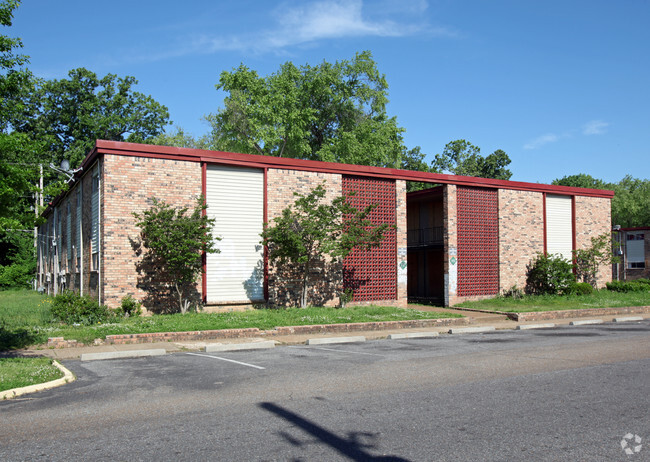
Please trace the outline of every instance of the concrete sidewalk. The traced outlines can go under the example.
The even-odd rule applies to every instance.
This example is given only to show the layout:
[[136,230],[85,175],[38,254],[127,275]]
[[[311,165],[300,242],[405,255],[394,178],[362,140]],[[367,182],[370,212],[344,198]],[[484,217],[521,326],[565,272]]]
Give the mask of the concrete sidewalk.
[[[50,348],[21,350],[13,352],[17,355],[26,356],[45,356],[61,360],[78,359],[83,355],[95,353],[112,352],[142,351],[163,349],[168,353],[203,350],[207,345],[260,342],[272,340],[278,345],[306,344],[308,339],[351,336],[350,332],[325,332],[314,333],[279,335],[271,337],[264,335],[227,339],[193,341],[157,342],[148,343],[101,345],[54,349]],[[416,309],[423,311],[456,313],[465,316],[468,320],[454,327],[493,327],[498,330],[514,329],[541,324],[533,321],[525,322],[513,321],[503,314],[469,311],[436,307],[417,306]],[[377,330],[355,330],[353,335],[362,336],[369,340],[386,338],[390,335],[399,334],[431,332],[436,332],[440,334],[449,334],[450,326],[409,328]],[[557,326],[564,325],[569,325],[574,322],[587,319],[576,311],[577,316],[569,318],[564,317],[560,319],[546,318],[545,324],[553,323]],[[629,315],[622,308],[620,313],[604,316],[591,316],[606,322],[611,322],[616,318],[620,318]],[[645,307],[644,312],[635,314],[636,317],[650,318],[650,307]]]

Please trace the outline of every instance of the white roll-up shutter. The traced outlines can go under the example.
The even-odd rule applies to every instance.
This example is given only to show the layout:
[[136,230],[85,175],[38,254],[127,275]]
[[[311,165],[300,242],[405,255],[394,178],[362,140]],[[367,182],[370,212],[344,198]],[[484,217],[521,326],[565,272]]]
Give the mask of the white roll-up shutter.
[[241,302],[259,302],[264,300],[263,283],[263,247],[260,243],[263,226],[264,192],[264,181],[263,170],[231,166],[212,165],[207,167],[206,184],[207,215],[215,219],[214,234],[222,238],[216,245],[221,253],[208,254],[206,263],[207,289],[206,299],[208,303]]
[[560,254],[567,260],[572,261],[573,239],[572,210],[572,198],[568,196],[547,195],[546,200],[546,222],[547,254]]

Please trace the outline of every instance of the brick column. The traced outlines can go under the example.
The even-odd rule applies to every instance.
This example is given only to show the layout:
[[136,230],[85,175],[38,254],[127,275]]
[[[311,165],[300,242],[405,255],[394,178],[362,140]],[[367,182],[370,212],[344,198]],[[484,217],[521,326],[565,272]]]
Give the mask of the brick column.
[[406,182],[402,180],[396,180],[396,224],[397,228],[396,232],[397,250],[397,305],[401,307],[406,307],[407,303],[407,238],[407,212],[406,189]]
[[444,224],[443,234],[444,242],[444,306],[453,306],[457,301],[457,279],[458,275],[457,270],[457,212],[456,185],[444,185],[443,202]]

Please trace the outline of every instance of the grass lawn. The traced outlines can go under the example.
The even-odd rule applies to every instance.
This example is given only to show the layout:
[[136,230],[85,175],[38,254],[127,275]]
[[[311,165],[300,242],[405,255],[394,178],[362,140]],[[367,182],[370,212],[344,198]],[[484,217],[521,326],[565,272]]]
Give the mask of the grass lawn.
[[630,292],[626,293],[616,292],[603,289],[587,295],[554,296],[550,295],[536,296],[524,296],[519,299],[500,297],[478,301],[460,303],[456,306],[460,307],[507,312],[529,312],[563,310],[598,308],[640,306],[650,306],[650,292]]
[[319,307],[276,309],[259,309],[240,312],[216,313],[198,313],[166,315],[159,315],[135,318],[116,318],[115,322],[90,326],[81,326],[75,327],[52,323],[49,313],[50,298],[27,290],[21,291],[0,291],[0,350],[13,349],[46,342],[48,337],[62,337],[88,343],[97,338],[104,339],[105,335],[243,328],[271,329],[281,326],[369,322],[459,317],[453,314],[429,312],[381,306],[364,306],[340,308]]
[[63,377],[63,373],[56,367],[52,363],[51,358],[0,358],[0,391],[48,382]]

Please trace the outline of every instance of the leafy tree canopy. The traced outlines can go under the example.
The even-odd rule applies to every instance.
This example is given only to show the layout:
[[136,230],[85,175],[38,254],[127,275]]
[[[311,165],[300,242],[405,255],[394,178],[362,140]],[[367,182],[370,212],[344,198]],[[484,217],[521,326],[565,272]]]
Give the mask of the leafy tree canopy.
[[94,145],[96,139],[123,141],[142,142],[163,132],[163,128],[170,121],[167,108],[148,96],[133,90],[138,81],[132,76],[120,77],[110,73],[100,79],[95,73],[83,68],[70,70],[68,79],[52,80],[34,79],[35,90],[31,95],[28,107],[10,123],[16,131],[26,133],[35,139],[43,139],[47,144],[47,159],[42,159],[57,165],[66,157],[72,166],[77,166]]
[[512,175],[510,170],[506,168],[511,162],[509,156],[502,150],[498,149],[486,157],[483,157],[480,153],[480,148],[463,139],[448,142],[441,154],[436,154],[432,166],[437,172],[446,173],[457,175],[509,180]]
[[589,174],[579,174],[566,176],[560,179],[553,180],[551,184],[556,185],[575,187],[589,188],[594,189],[611,189],[612,185],[605,182],[599,179],[594,178]]
[[[403,154],[400,168],[402,169],[415,171],[436,173],[438,171],[429,165],[425,160],[426,154],[422,152],[420,146],[416,146],[415,148],[408,150],[405,149]],[[407,182],[407,192],[416,191],[430,188],[436,185],[435,184],[423,182]]]
[[243,64],[231,72],[222,72],[217,88],[227,93],[223,109],[206,117],[212,126],[212,137],[221,149],[248,153],[399,168],[403,151],[402,128],[398,127],[396,118],[387,116],[388,86],[385,76],[379,72],[370,52],[357,53],[353,59],[330,63],[325,61],[317,66],[304,65],[298,68],[290,62],[283,64],[277,72],[263,78]]

